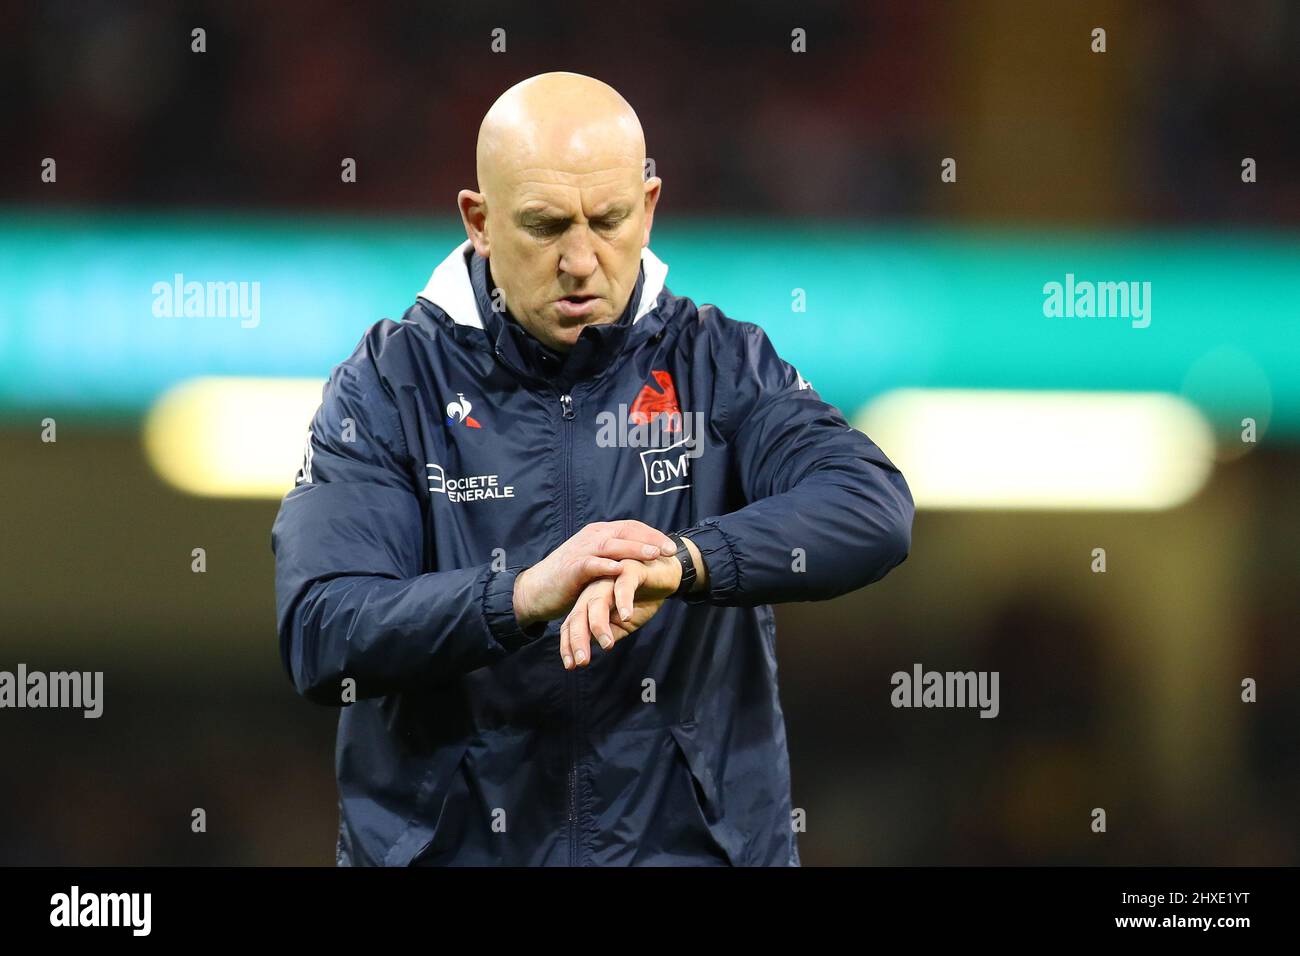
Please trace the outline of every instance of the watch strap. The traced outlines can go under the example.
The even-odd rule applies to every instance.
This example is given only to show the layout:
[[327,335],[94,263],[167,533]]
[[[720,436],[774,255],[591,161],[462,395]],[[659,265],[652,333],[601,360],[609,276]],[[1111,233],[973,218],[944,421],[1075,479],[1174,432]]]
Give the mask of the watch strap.
[[676,544],[675,557],[681,565],[682,571],[679,586],[672,596],[679,597],[690,592],[695,583],[697,576],[694,560],[681,535],[675,533],[667,536]]

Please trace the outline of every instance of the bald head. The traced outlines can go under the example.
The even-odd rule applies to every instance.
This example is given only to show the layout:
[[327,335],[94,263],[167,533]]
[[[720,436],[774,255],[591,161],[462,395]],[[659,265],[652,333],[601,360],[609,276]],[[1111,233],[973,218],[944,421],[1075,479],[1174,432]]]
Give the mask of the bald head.
[[492,187],[523,169],[534,167],[579,171],[608,162],[641,172],[645,158],[645,142],[640,122],[631,106],[615,89],[598,80],[575,73],[558,72],[539,75],[518,83],[502,94],[488,111],[480,127],[476,155],[476,169],[480,191],[491,195]]
[[627,304],[639,271],[640,249],[647,244],[661,181],[645,178],[645,139],[636,113],[617,91],[599,80],[573,73],[547,73],[527,79],[504,92],[486,113],[479,132],[476,155],[478,190],[462,190],[457,199],[467,232],[478,254],[488,258],[491,274],[511,314],[537,339],[561,351],[572,346],[585,326],[618,320]]

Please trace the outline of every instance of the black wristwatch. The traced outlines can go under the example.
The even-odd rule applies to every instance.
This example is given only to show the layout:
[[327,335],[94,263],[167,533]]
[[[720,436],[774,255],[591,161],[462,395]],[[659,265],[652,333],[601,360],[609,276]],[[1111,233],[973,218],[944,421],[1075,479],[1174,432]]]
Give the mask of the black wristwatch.
[[690,592],[694,585],[697,577],[696,567],[690,552],[681,536],[677,534],[671,534],[667,536],[673,541],[677,548],[675,556],[682,568],[680,584],[671,597],[680,597]]

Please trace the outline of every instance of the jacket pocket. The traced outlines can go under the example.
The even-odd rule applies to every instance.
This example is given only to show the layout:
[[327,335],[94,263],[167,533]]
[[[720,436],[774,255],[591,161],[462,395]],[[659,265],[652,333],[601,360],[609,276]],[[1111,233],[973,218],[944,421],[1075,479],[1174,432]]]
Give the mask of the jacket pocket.
[[437,815],[430,811],[426,839],[411,861],[419,866],[530,866],[546,860],[558,837],[563,810],[556,784],[565,778],[556,774],[557,763],[545,735],[531,728],[480,729],[471,739],[441,793]]
[[699,816],[699,824],[709,835],[712,842],[731,866],[744,866],[744,839],[738,830],[727,821],[723,809],[724,804],[715,774],[705,753],[695,737],[696,725],[693,721],[670,726],[669,731],[689,775]]
[[459,775],[462,764],[471,742],[469,737],[457,743],[437,750],[430,758],[431,764],[418,791],[415,816],[409,820],[402,834],[384,857],[384,866],[407,866],[425,851],[433,841],[445,811],[447,799],[452,785]]

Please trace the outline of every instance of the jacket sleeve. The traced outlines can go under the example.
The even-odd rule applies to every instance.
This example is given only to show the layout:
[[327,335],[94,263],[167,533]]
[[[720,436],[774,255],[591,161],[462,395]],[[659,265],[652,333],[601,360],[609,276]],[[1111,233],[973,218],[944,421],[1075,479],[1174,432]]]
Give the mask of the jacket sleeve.
[[334,370],[310,428],[304,462],[295,487],[284,497],[271,534],[276,563],[277,622],[282,661],[300,694],[321,704],[342,706],[344,678],[353,678],[356,699],[385,695],[402,689],[432,685],[499,660],[543,633],[544,624],[520,631],[513,611],[513,585],[520,568],[493,570],[492,564],[424,573],[424,518],[397,410],[363,345],[354,357]]
[[772,603],[829,599],[877,581],[909,556],[914,502],[902,474],[867,436],[851,427],[838,409],[822,400],[795,369],[781,359],[762,330],[751,323],[738,323],[742,331],[740,347],[720,349],[716,374],[727,390],[720,416],[720,432],[728,438],[746,506],[729,514],[708,518],[683,532],[700,548],[711,579],[707,590],[687,598],[690,603],[749,606]]

